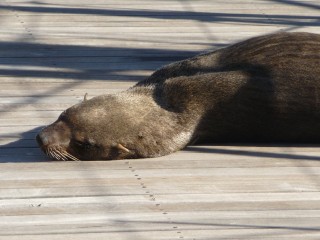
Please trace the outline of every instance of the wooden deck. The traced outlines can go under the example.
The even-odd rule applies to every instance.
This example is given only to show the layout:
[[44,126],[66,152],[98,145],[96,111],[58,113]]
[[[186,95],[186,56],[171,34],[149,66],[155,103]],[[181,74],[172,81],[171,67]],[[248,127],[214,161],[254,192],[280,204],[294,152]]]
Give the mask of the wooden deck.
[[320,146],[195,146],[169,156],[155,159],[85,162],[54,162],[45,157],[37,147],[34,138],[40,127],[54,121],[61,111],[80,101],[87,91],[90,97],[101,94],[116,92],[127,88],[143,78],[162,65],[254,36],[281,31],[306,31],[320,33],[320,4],[318,0],[210,0],[165,0],[161,1],[149,0],[47,0],[29,1],[5,0],[0,3],[0,227],[0,239],[19,240],[109,239],[130,240],[177,239],[279,239],[320,240]]

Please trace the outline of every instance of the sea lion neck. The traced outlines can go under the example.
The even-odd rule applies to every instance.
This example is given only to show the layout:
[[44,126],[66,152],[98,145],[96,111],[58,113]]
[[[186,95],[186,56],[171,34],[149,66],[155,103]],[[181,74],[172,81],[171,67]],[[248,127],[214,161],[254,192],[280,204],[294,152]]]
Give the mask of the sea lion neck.
[[[139,87],[117,94],[116,98],[121,101],[122,115],[128,117],[128,122],[126,125],[126,134],[122,134],[126,139],[126,146],[128,146],[136,149],[140,157],[152,157],[161,156],[163,152],[169,153],[174,151],[177,147],[182,148],[188,144],[193,137],[194,131],[196,127],[196,121],[199,116],[194,114],[190,115],[189,111],[181,111],[177,108],[164,95],[163,89],[160,86],[150,85],[145,87]],[[166,142],[162,140],[166,138]]]

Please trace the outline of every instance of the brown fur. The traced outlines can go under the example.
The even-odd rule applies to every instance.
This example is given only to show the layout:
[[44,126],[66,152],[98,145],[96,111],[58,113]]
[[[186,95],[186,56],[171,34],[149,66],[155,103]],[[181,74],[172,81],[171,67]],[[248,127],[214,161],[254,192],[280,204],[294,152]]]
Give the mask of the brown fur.
[[212,52],[168,65],[157,71],[148,78],[126,91],[117,94],[99,96],[73,106],[65,111],[56,122],[42,130],[37,137],[39,143],[43,150],[56,159],[48,150],[55,149],[55,155],[61,155],[61,160],[71,159],[67,155],[63,155],[62,152],[83,160],[96,159],[114,159],[155,157],[165,155],[183,148],[192,140],[211,142],[244,142],[248,141],[255,142],[320,142],[320,35],[307,33],[279,33],[255,38]]

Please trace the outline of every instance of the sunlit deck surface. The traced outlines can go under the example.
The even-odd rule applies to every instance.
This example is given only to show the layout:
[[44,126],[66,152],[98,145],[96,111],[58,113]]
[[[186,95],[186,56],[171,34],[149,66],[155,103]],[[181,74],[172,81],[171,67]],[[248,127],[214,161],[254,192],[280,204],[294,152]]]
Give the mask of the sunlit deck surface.
[[254,36],[282,31],[304,31],[320,33],[320,4],[318,0],[211,0],[166,0],[162,1],[148,0],[40,0],[36,1],[18,0],[5,0],[0,3],[0,228],[0,239],[18,240],[69,239],[83,240],[109,239],[132,240],[175,239],[294,239],[301,240],[320,239],[320,145],[308,146],[289,146],[281,145],[257,146],[253,145],[193,146],[169,156],[153,159],[112,161],[68,162],[51,161],[38,148],[34,138],[37,131],[43,126],[53,122],[63,110],[82,100],[84,94],[88,93],[89,97],[124,90],[147,76],[160,66]]

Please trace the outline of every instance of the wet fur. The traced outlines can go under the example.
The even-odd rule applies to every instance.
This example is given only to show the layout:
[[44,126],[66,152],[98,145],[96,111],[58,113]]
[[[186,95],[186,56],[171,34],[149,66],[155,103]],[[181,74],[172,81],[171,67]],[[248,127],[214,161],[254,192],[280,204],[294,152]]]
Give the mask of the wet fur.
[[57,121],[40,132],[37,139],[44,151],[50,147],[58,146],[76,158],[85,160],[105,159],[141,158],[162,156],[184,148],[190,141],[216,142],[320,142],[320,102],[319,98],[320,80],[320,35],[307,33],[280,33],[255,38],[221,49],[168,65],[164,67],[126,91],[116,94],[99,96],[82,102],[66,110]]

